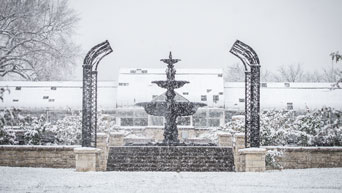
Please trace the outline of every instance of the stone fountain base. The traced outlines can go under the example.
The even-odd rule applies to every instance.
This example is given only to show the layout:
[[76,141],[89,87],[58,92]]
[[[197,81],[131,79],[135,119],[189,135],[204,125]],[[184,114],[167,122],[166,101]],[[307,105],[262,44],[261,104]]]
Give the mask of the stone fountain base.
[[177,171],[200,172],[206,172],[233,171],[234,164],[233,151],[231,147],[199,146],[121,146],[119,147],[110,147],[109,152],[107,166],[107,171]]

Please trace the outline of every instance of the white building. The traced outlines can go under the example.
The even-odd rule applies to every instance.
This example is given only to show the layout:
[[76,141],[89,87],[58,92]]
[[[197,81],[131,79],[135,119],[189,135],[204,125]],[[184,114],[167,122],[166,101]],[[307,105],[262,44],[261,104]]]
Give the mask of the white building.
[[[175,90],[180,95],[193,102],[202,102],[207,104],[207,106],[199,109],[195,115],[181,118],[180,124],[184,127],[197,127],[201,128],[222,126],[226,121],[230,120],[232,114],[244,111],[244,82],[228,82],[224,83],[221,69],[177,69],[176,80],[183,80],[191,82],[183,87]],[[135,106],[135,103],[152,101],[153,98],[162,94],[167,91],[150,82],[157,80],[166,80],[165,69],[121,69],[118,82],[112,81],[99,81],[98,86],[98,110],[114,111],[116,119],[116,124],[123,127],[142,126],[156,126],[161,127],[163,124],[163,118],[159,118],[148,115],[144,112],[143,108]],[[17,81],[0,81],[0,87],[10,90],[4,93],[4,101],[0,103],[0,109],[13,107],[32,111],[37,110],[45,110],[49,111],[62,110],[81,110],[82,106],[82,81],[63,81],[41,82]],[[331,89],[331,83],[261,83],[261,110],[266,109],[283,109],[300,111],[325,107],[332,107],[338,110],[342,110],[342,89]]]
[[[267,83],[261,83],[260,96],[261,100],[260,104],[262,109],[278,109],[297,110],[318,109],[324,107],[332,107],[339,110],[342,110],[342,89],[332,89],[332,83],[279,83],[269,82]],[[244,111],[244,82],[226,82],[224,86],[225,98],[225,109],[233,111]]]

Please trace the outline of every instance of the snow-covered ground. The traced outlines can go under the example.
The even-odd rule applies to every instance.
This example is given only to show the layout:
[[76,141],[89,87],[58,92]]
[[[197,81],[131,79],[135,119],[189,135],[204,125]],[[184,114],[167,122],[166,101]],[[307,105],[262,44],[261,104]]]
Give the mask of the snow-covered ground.
[[82,173],[76,172],[72,169],[26,168],[0,167],[0,173],[1,177],[0,184],[0,192],[61,192],[65,193],[70,192],[78,192],[82,193],[89,192],[95,193],[100,192],[134,192],[138,193],[143,192],[149,193],[164,192],[201,193],[216,192],[237,192],[241,193],[248,192],[284,192],[288,193],[297,192],[303,193],[308,192],[322,192],[326,193],[331,192],[342,192],[342,168],[314,169],[295,170],[269,171],[262,173],[236,173],[232,172],[228,173],[224,172],[213,173],[209,172],[202,173],[184,172],[179,173],[173,172],[90,172]]

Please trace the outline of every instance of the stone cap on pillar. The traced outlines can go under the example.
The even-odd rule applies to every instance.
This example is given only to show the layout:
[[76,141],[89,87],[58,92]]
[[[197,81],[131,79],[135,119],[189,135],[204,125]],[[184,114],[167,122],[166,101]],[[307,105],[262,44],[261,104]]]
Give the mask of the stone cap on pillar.
[[221,136],[232,137],[232,134],[230,133],[218,132],[218,135]]
[[108,136],[106,133],[97,133],[97,137],[100,138],[104,138]]
[[125,134],[121,132],[110,132],[110,136],[125,136]]
[[74,152],[77,154],[93,154],[98,153],[102,150],[101,149],[88,147],[80,147],[78,148],[74,148]]
[[234,136],[237,137],[243,137],[244,139],[245,135],[244,133],[235,133]]
[[266,154],[266,149],[262,148],[243,148],[245,149],[240,149],[238,152],[241,154]]

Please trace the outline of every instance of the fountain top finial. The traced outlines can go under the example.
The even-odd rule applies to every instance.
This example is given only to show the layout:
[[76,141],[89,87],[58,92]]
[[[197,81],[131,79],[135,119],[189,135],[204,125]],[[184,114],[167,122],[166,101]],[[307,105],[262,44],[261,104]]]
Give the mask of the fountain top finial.
[[178,62],[182,60],[178,59],[173,59],[172,57],[172,53],[170,50],[169,57],[168,59],[163,59],[159,60],[171,66],[174,66],[172,65]]

